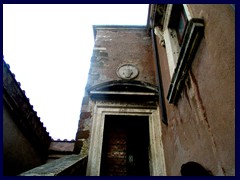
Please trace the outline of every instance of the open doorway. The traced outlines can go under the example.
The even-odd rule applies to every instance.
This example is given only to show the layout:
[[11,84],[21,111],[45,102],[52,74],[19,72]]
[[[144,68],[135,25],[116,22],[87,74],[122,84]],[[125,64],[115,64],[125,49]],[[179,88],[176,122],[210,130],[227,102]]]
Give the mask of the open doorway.
[[101,166],[100,175],[105,176],[132,176],[130,175],[139,176],[150,176],[149,167],[149,116],[137,116],[115,115],[105,115],[102,151],[101,160]]
[[[165,160],[164,155],[162,141],[161,123],[161,119],[159,115],[159,109],[154,106],[145,106],[137,104],[111,103],[107,103],[103,101],[98,101],[96,104],[94,109],[90,141],[89,146],[87,169],[86,176],[99,176],[105,174],[106,170],[103,166],[105,157],[101,158],[108,153],[102,153],[103,147],[103,142],[105,138],[104,134],[111,125],[113,118],[117,118],[115,122],[119,122],[121,126],[125,127],[130,127],[134,141],[140,140],[141,142],[134,144],[140,152],[141,148],[147,150],[148,148],[147,153],[144,152],[140,154],[149,154],[144,156],[149,160],[145,164],[145,169],[149,169],[150,176],[165,176],[166,174]],[[147,143],[143,141],[141,139],[146,139]],[[123,116],[125,120],[120,120]],[[104,168],[101,173],[101,167]],[[129,159],[131,163],[131,155]],[[118,125],[113,125],[114,128]],[[137,138],[133,136],[136,134]],[[130,128],[127,128],[126,131]]]

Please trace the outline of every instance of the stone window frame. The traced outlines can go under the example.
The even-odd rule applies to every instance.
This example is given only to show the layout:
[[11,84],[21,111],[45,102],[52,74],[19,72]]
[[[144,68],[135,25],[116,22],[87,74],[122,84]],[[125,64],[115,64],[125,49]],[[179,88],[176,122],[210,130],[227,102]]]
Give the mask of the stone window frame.
[[[169,27],[169,23],[174,23],[170,21],[173,14],[172,15],[172,11],[174,4],[168,4],[166,10],[163,27],[163,28],[162,32],[157,26],[154,30],[156,35],[162,34],[162,37],[159,37],[162,39],[163,37],[165,45],[167,54],[168,62],[169,66],[169,70],[171,78],[172,78],[177,62],[180,50],[181,47],[180,47],[176,31],[174,28]],[[185,4],[183,4],[183,10],[184,10],[187,17],[187,19],[189,22],[192,18],[188,6]]]
[[166,171],[164,154],[162,142],[161,122],[159,119],[159,111],[158,107],[144,106],[124,104],[113,104],[109,103],[96,102],[94,109],[94,113],[91,134],[89,151],[88,158],[87,169],[86,176],[100,176],[101,160],[102,149],[103,137],[105,118],[106,115],[116,115],[139,116],[149,116],[149,136],[150,140],[149,145],[150,145],[149,150],[150,148],[149,155],[149,162],[150,176],[166,176]]
[[195,55],[197,49],[203,36],[204,32],[204,24],[203,19],[193,17],[190,9],[187,4],[183,4],[183,9],[185,12],[188,22],[186,26],[185,33],[180,47],[176,31],[172,28],[168,27],[174,18],[171,17],[175,15],[172,11],[174,4],[168,4],[166,9],[162,31],[159,27],[155,27],[154,30],[155,34],[160,38],[161,45],[165,45],[169,69],[171,81],[168,92],[167,98],[169,103],[175,104],[177,103],[177,99],[180,93],[183,86],[183,83],[189,68]]

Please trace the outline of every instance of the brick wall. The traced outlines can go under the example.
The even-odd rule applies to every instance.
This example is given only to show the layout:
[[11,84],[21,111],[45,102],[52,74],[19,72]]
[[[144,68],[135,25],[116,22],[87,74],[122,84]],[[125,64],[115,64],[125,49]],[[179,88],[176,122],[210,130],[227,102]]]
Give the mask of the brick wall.
[[[149,35],[146,28],[141,27],[133,28],[117,28],[111,27],[103,29],[96,27],[96,34],[95,43],[91,60],[91,63],[89,71],[88,80],[86,87],[86,90],[96,85],[110,81],[123,80],[117,76],[117,68],[124,64],[131,64],[137,67],[139,71],[138,76],[134,80],[149,84],[156,85],[154,61],[151,37]],[[93,113],[92,114],[94,104],[91,100],[87,91],[86,92],[84,98],[83,97],[81,112],[78,128],[76,135],[76,141],[74,149],[75,154],[81,152],[85,155],[87,155],[88,148],[83,152],[82,148],[84,143],[88,146],[90,141],[92,121]]]

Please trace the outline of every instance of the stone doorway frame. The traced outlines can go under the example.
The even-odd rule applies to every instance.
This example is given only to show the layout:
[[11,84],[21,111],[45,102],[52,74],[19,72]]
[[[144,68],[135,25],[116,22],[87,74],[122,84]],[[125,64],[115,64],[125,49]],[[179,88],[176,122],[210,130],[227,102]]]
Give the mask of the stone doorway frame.
[[148,116],[149,120],[149,136],[150,140],[149,157],[150,161],[149,162],[150,176],[166,176],[166,172],[165,161],[162,142],[161,124],[161,120],[159,115],[159,111],[158,107],[154,106],[147,106],[136,104],[121,103],[121,104],[109,102],[97,101],[94,108],[90,142],[86,176],[100,176],[101,157],[102,151],[103,135],[105,119],[105,115],[116,115],[139,116]]

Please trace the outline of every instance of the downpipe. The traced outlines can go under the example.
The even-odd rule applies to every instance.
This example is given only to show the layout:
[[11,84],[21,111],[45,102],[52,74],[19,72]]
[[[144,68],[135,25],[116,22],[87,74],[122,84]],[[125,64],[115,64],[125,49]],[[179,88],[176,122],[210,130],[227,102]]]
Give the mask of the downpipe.
[[161,111],[162,118],[162,122],[167,125],[168,125],[167,117],[166,112],[165,101],[164,103],[163,88],[162,82],[161,69],[159,59],[157,46],[156,42],[156,38],[154,34],[154,30],[155,29],[151,28],[151,34],[152,42],[154,53],[154,57],[156,65],[156,70],[157,78],[159,85],[159,100]]

